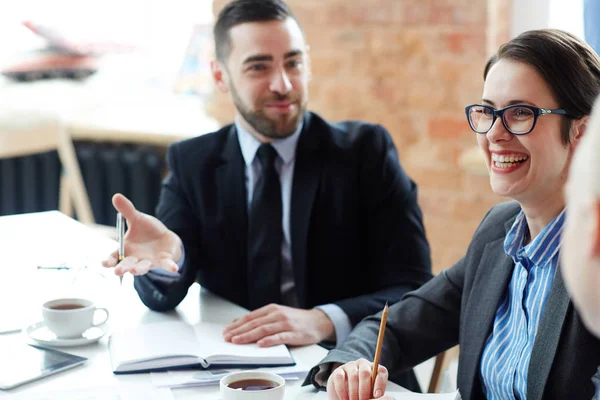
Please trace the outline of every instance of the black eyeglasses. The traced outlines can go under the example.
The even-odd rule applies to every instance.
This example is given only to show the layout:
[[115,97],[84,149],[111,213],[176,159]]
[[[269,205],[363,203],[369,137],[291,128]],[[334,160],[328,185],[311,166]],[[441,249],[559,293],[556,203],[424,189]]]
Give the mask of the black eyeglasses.
[[466,115],[470,126],[473,131],[480,134],[486,134],[493,126],[497,118],[500,117],[505,128],[509,132],[514,135],[524,135],[530,133],[534,128],[538,117],[542,115],[555,114],[568,116],[568,113],[563,109],[547,109],[539,108],[527,105],[512,105],[499,110],[487,105],[473,104],[465,107]]

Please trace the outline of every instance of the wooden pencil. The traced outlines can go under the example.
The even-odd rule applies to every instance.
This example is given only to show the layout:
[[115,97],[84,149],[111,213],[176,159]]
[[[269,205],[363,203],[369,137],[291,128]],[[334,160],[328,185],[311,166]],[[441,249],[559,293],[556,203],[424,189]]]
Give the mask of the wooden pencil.
[[385,330],[388,311],[388,306],[387,301],[383,310],[381,320],[378,336],[376,347],[376,350],[373,363],[371,375],[371,396],[374,395],[373,391],[378,370],[379,363]]

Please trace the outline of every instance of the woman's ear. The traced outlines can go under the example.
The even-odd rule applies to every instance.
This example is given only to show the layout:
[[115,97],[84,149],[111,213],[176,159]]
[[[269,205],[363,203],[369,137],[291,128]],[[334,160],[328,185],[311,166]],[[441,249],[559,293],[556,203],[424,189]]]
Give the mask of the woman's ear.
[[572,150],[575,150],[586,132],[589,120],[589,115],[586,115],[581,118],[577,120],[573,121],[571,128],[571,144]]

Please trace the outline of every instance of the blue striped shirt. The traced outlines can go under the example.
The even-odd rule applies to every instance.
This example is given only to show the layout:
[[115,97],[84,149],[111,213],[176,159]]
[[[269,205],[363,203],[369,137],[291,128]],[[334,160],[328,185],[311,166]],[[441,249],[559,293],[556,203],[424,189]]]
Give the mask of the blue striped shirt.
[[592,378],[592,380],[594,384],[596,389],[596,393],[592,400],[600,400],[600,367],[599,367],[596,373]]
[[529,244],[525,244],[529,229],[524,213],[520,212],[505,239],[504,246],[506,254],[512,258],[515,265],[509,287],[498,307],[493,326],[493,330],[484,348],[480,369],[485,395],[489,400],[526,399],[528,368],[535,337],[552,284],[559,259],[560,238],[565,218],[565,209],[559,214]]

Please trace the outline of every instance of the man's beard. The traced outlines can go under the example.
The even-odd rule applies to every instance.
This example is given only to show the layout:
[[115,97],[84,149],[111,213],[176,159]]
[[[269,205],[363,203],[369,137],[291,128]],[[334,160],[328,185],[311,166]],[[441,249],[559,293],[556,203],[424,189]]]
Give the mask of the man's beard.
[[[237,110],[241,115],[255,131],[268,138],[273,139],[279,139],[288,137],[295,133],[302,119],[306,108],[306,104],[298,103],[299,109],[296,115],[289,119],[290,115],[282,115],[276,120],[269,118],[261,111],[254,111],[245,105],[233,85],[230,90],[234,104]],[[279,95],[275,94],[274,100],[279,101],[291,101],[294,100],[285,95]]]

